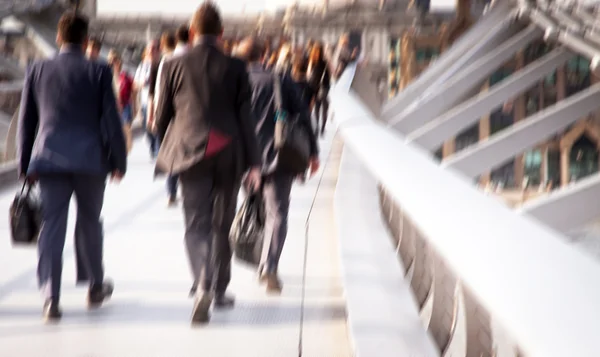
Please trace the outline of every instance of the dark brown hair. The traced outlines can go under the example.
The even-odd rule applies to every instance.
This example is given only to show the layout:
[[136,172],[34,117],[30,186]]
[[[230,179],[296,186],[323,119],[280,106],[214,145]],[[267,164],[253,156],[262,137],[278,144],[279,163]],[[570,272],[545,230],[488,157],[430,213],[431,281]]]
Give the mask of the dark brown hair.
[[87,38],[89,27],[89,22],[86,17],[74,11],[66,11],[61,17],[59,21],[57,30],[61,41],[65,44],[83,45]]
[[310,50],[309,59],[310,63],[315,63],[315,64],[323,60],[324,59],[323,46],[321,43],[317,42],[312,45],[312,46]]
[[208,1],[202,4],[196,11],[192,18],[191,25],[198,35],[218,36],[222,34],[223,28],[222,19],[219,11],[216,5]]
[[176,32],[176,38],[178,42],[187,44],[189,41],[189,31],[188,26],[184,25],[183,25],[179,27]]
[[167,31],[163,33],[161,37],[160,42],[161,49],[173,50],[175,48],[176,44],[176,39],[174,33],[170,31]]

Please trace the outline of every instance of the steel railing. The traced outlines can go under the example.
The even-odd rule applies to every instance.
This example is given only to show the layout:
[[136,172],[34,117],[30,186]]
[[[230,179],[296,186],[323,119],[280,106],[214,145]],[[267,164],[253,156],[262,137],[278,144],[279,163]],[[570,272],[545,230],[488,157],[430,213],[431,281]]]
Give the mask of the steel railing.
[[[352,66],[342,77],[332,94],[335,117],[346,148],[358,157],[381,186],[383,212],[397,244],[399,253],[406,265],[406,274],[419,305],[430,310],[428,328],[442,352],[450,349],[453,335],[460,333],[466,334],[466,348],[490,355],[499,352],[496,348],[504,333],[503,344],[512,350],[511,354],[542,357],[597,356],[596,338],[600,330],[600,266],[591,258],[570,245],[565,237],[528,217],[518,214],[502,203],[479,191],[471,182],[452,170],[441,168],[428,152],[405,142],[403,137],[383,125],[369,110],[370,103],[363,102],[360,93],[372,91],[361,77],[361,71]],[[370,244],[366,236],[364,244]]]

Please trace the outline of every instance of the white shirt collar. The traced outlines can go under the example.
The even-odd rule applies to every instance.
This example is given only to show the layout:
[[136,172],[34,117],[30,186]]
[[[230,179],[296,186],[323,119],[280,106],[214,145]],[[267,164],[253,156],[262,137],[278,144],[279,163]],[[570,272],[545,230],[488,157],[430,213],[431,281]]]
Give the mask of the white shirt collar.
[[175,55],[179,55],[184,53],[188,51],[189,47],[188,45],[179,43],[176,47],[173,53]]

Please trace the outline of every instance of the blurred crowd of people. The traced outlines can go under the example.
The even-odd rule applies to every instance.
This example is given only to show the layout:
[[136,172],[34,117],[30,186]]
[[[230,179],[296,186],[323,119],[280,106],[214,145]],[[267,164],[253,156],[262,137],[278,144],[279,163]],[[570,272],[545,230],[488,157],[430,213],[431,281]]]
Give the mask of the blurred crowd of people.
[[[102,46],[98,40],[88,38],[88,19],[75,12],[67,12],[59,22],[57,42],[62,48],[57,57],[33,65],[27,77],[21,106],[19,143],[22,177],[30,183],[40,182],[43,223],[39,239],[40,256],[38,274],[40,287],[47,288],[44,312],[47,319],[60,319],[59,299],[62,251],[64,245],[69,198],[75,194],[78,205],[75,245],[78,282],[90,282],[89,305],[99,305],[111,296],[114,286],[104,276],[102,261],[102,231],[100,215],[107,174],[118,180],[126,175],[127,154],[133,145],[131,126],[135,117],[140,117],[145,131],[150,157],[155,163],[155,176],[167,176],[168,207],[176,206],[181,196],[185,229],[185,244],[193,279],[190,295],[195,296],[192,323],[208,323],[210,308],[232,308],[236,300],[227,291],[231,275],[232,249],[228,235],[236,212],[238,191],[261,192],[266,214],[264,247],[258,274],[268,293],[280,293],[284,286],[277,269],[286,237],[292,185],[316,174],[320,167],[318,138],[325,134],[329,115],[329,92],[348,64],[357,60],[357,50],[351,47],[347,35],[342,36],[335,51],[323,43],[311,41],[300,47],[285,41],[275,44],[253,36],[236,41],[224,41],[222,18],[216,5],[207,2],[200,5],[188,24],[166,33],[146,46],[142,60],[133,75],[125,69],[120,53],[111,49],[105,62],[100,56]],[[276,144],[276,122],[286,116],[306,127],[310,144],[309,160],[304,172],[291,172],[282,165]],[[73,153],[73,145],[80,145],[81,150]],[[81,136],[69,142],[74,132]]]

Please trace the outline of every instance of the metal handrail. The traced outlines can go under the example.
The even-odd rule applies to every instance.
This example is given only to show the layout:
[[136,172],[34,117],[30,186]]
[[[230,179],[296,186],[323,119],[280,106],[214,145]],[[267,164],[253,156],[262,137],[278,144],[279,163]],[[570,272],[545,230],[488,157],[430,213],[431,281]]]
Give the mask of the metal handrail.
[[426,151],[405,142],[403,137],[379,123],[353,89],[354,74],[358,70],[353,66],[348,69],[332,93],[332,102],[339,131],[348,149],[356,155],[418,229],[420,233],[484,307],[503,327],[516,342],[525,355],[532,357],[597,356],[597,336],[600,331],[600,265],[568,243],[565,237],[529,218],[518,214],[502,203],[490,198],[457,173],[440,167]]

